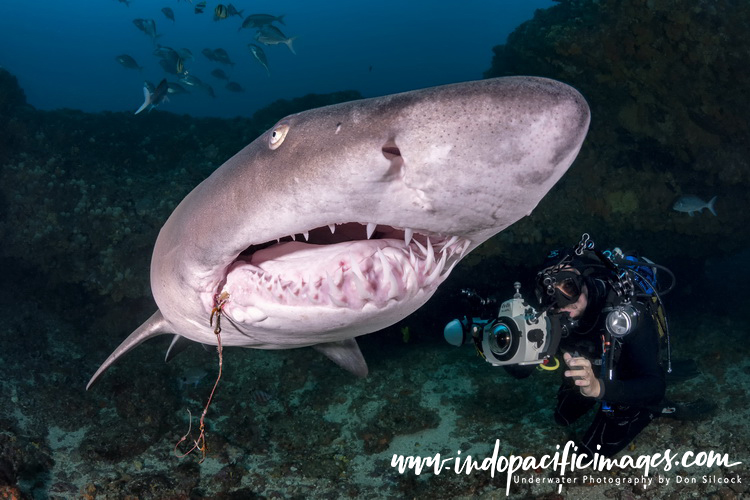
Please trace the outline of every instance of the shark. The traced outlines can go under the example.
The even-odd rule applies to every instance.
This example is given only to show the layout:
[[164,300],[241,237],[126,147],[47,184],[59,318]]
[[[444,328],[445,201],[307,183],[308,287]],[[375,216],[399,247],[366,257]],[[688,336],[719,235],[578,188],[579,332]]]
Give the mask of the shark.
[[191,342],[216,347],[218,340],[210,321],[215,313],[222,314],[221,345],[265,349],[313,347],[358,377],[369,371],[355,338],[393,325],[426,303],[463,257],[491,237],[530,213],[576,159],[590,125],[590,110],[580,92],[563,82],[537,77],[517,76],[458,83],[336,104],[286,116],[218,168],[179,203],[158,234],[151,261],[150,280],[157,311],[121,343],[92,376],[87,389],[122,356],[151,337],[173,334],[167,360]]

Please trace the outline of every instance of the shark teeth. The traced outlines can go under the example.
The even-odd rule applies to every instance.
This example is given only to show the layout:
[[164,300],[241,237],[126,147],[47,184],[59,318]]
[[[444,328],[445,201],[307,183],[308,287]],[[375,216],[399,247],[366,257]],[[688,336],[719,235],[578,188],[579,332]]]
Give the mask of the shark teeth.
[[[290,241],[303,241],[315,244],[331,244],[350,240],[393,239],[398,238],[403,240],[404,247],[408,247],[414,243],[425,253],[429,250],[428,246],[433,246],[435,251],[439,245],[440,252],[448,248],[452,254],[457,253],[461,248],[458,242],[462,243],[467,240],[456,235],[446,236],[432,234],[428,235],[423,232],[419,232],[413,228],[406,227],[402,228],[371,222],[355,223],[357,222],[343,223],[338,222],[329,224],[313,229],[303,230],[283,236],[274,238],[277,243],[282,243]],[[339,226],[345,226],[345,229],[339,229]],[[344,235],[338,237],[342,230]],[[324,231],[327,226],[328,231]],[[419,235],[415,239],[415,234]]]
[[[424,278],[424,285],[428,286],[433,284],[442,271],[445,265],[447,258],[447,252],[442,252],[441,255],[440,262],[436,263],[428,275]],[[429,244],[429,238],[428,241]]]
[[383,275],[389,286],[387,298],[389,300],[397,298],[400,288],[392,266],[388,259],[381,249],[378,249],[377,254],[381,264]]
[[425,269],[428,269],[432,268],[435,262],[434,253],[434,249],[428,236],[427,241],[427,252],[425,260]]
[[[471,241],[458,237],[411,235],[409,246],[398,239],[376,239],[349,243],[345,247],[329,246],[304,248],[298,252],[309,252],[309,258],[299,257],[305,253],[286,254],[254,264],[253,261],[237,261],[227,275],[226,290],[234,296],[239,296],[244,291],[252,295],[247,304],[265,311],[265,304],[273,303],[278,306],[361,309],[365,306],[383,308],[394,302],[408,300],[421,292],[431,293],[446,278],[471,245]],[[238,317],[258,319],[260,315],[238,313]]]
[[412,239],[413,235],[413,230],[409,228],[405,228],[404,231],[404,241],[405,245],[409,245]]
[[[385,308],[394,303],[411,300],[421,293],[432,293],[447,277],[471,246],[471,241],[456,235],[427,234],[411,228],[401,228],[373,223],[336,223],[294,233],[279,239],[280,244],[295,242],[296,247],[289,247],[284,251],[274,252],[274,245],[266,244],[255,250],[251,247],[231,267],[227,275],[225,289],[234,297],[240,297],[244,293],[247,298],[243,306],[268,310],[268,306],[361,309],[365,307]],[[247,313],[243,316],[259,321],[261,315]]]

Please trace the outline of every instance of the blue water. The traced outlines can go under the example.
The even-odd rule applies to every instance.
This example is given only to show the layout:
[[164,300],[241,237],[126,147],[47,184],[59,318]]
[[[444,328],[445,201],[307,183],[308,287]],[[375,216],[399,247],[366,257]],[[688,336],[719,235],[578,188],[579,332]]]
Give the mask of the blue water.
[[[493,46],[502,43],[514,28],[532,16],[535,9],[553,5],[552,0],[539,0],[442,2],[385,0],[376,2],[329,1],[325,2],[292,1],[285,2],[234,0],[234,6],[245,13],[285,14],[285,25],[278,25],[288,37],[298,37],[294,42],[296,56],[284,45],[263,47],[269,60],[270,78],[248,51],[247,43],[255,43],[253,29],[238,30],[242,21],[238,16],[214,22],[213,14],[217,1],[209,1],[203,14],[194,14],[194,6],[186,1],[133,0],[129,7],[115,0],[79,1],[50,1],[3,0],[0,4],[0,65],[18,77],[31,105],[41,109],[73,108],[88,111],[135,111],[143,101],[143,81],[177,80],[160,68],[152,39],[134,26],[133,18],[155,19],[159,44],[179,49],[185,47],[192,51],[196,61],[186,61],[187,70],[214,88],[216,99],[199,90],[172,98],[162,109],[197,116],[244,117],[277,99],[352,89],[371,97],[428,86],[477,79],[490,65]],[[236,65],[232,68],[208,61],[201,53],[204,48],[225,48]],[[225,89],[226,82],[209,75],[218,67],[247,90],[240,94]],[[131,55],[144,68],[142,72],[122,67],[114,58],[123,53]],[[176,20],[173,24],[160,10],[167,6],[173,9]]]

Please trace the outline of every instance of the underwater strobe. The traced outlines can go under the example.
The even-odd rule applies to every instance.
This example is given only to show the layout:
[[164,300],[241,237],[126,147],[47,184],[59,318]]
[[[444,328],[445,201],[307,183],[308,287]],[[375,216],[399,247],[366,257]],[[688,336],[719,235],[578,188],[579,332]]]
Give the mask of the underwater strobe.
[[[524,301],[520,293],[520,283],[516,282],[514,285],[516,292],[512,298],[501,303],[496,319],[485,319],[471,315],[450,321],[444,328],[444,336],[447,342],[456,346],[473,343],[481,357],[493,365],[531,365],[545,362],[548,354],[555,355],[561,336],[551,334],[557,329],[554,324],[554,319],[545,312],[539,313]],[[480,300],[483,304],[487,302],[471,290],[460,290],[466,297]]]

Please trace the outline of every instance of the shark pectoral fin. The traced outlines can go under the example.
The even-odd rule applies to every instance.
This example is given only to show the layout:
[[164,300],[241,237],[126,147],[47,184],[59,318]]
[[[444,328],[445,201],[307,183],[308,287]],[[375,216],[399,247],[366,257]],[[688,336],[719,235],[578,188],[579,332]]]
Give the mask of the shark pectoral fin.
[[194,342],[180,335],[174,335],[173,339],[166,353],[165,358],[165,362],[169,362],[189,347]]
[[[196,342],[188,339],[180,335],[174,335],[173,339],[165,355],[165,362],[169,362]],[[205,351],[210,352],[216,347],[205,344],[199,343]]]
[[160,311],[157,311],[145,322],[125,339],[115,350],[99,368],[89,381],[86,387],[87,390],[101,375],[105,371],[122,356],[146,340],[153,337],[164,334],[169,333],[166,329],[166,323]]
[[368,368],[366,363],[355,339],[351,338],[340,341],[314,345],[315,349],[323,354],[341,367],[359,377],[365,377],[368,373]]

